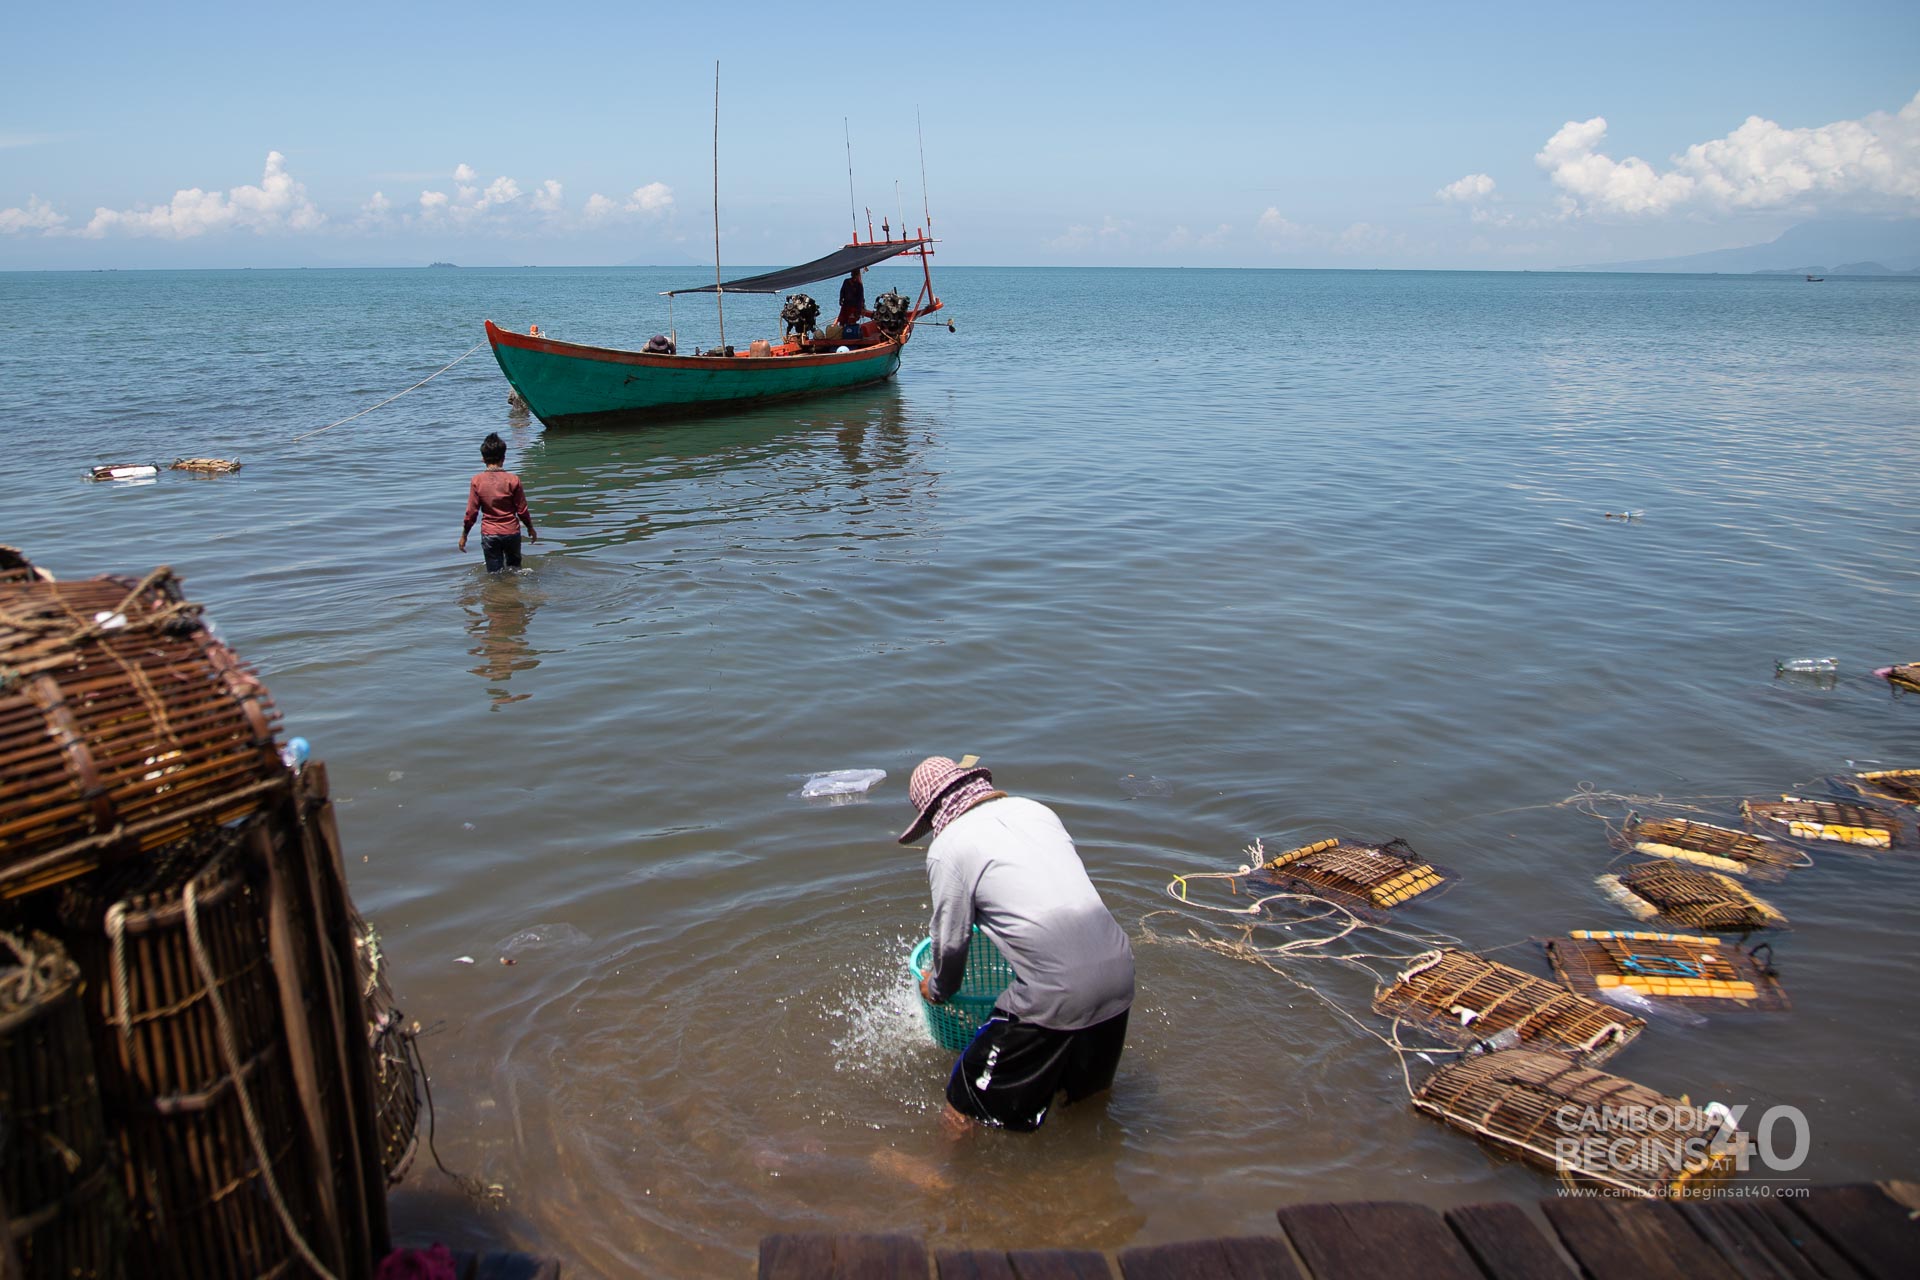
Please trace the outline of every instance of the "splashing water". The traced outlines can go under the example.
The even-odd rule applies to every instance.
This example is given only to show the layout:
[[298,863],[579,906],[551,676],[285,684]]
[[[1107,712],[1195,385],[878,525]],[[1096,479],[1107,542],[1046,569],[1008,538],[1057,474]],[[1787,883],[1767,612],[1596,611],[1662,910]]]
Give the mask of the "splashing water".
[[923,1067],[931,1056],[939,1052],[931,1040],[918,994],[912,984],[904,963],[915,942],[897,935],[871,958],[861,961],[851,976],[844,1004],[827,1011],[843,1023],[846,1030],[832,1041],[835,1071],[871,1076],[893,1075],[905,1066]]

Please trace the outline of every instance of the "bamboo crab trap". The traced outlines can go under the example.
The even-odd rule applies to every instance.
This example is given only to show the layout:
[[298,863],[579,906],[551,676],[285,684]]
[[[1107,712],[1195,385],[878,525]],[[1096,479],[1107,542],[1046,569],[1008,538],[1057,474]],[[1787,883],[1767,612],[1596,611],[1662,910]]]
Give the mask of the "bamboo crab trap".
[[1746,800],[1742,804],[1742,812],[1751,821],[1767,822],[1785,828],[1790,835],[1804,840],[1838,842],[1873,849],[1891,848],[1900,838],[1900,821],[1891,815],[1869,806],[1783,795],[1779,801]]
[[289,778],[273,740],[277,716],[263,686],[227,647],[213,637],[169,570],[161,567],[140,580],[100,578],[66,584],[19,577],[0,585],[0,775],[6,778],[9,799],[0,819],[0,896],[10,897],[57,883],[116,857],[151,852],[196,830],[232,821],[258,810]]
[[1750,876],[1756,879],[1779,880],[1790,870],[1811,865],[1811,860],[1799,851],[1770,837],[1724,827],[1681,819],[1628,820],[1623,839],[1634,851],[1695,865],[1730,875]]
[[1452,878],[1450,874],[1422,861],[1405,841],[1397,839],[1381,846],[1328,838],[1287,851],[1261,864],[1260,870],[1279,886],[1323,898],[1371,917],[1386,912],[1438,887]]
[[21,937],[0,933],[0,1199],[6,1207],[5,1236],[30,1277],[113,1277],[121,1275],[125,1229],[81,994],[81,972],[56,941],[40,933]]
[[1853,775],[1855,785],[1868,792],[1907,805],[1920,807],[1920,769],[1897,769],[1860,772]]
[[1676,1198],[1727,1178],[1736,1167],[1746,1136],[1721,1126],[1712,1107],[1702,1110],[1629,1080],[1580,1065],[1559,1054],[1513,1049],[1464,1059],[1434,1071],[1412,1096],[1415,1108],[1479,1138],[1496,1149],[1577,1184],[1598,1185],[1643,1198]]
[[1874,674],[1886,680],[1898,689],[1920,692],[1920,661],[1892,666],[1875,670]]
[[352,920],[357,974],[366,1014],[366,1030],[375,1070],[376,1137],[382,1169],[390,1186],[402,1179],[415,1153],[421,1099],[413,1032],[406,1026],[387,981],[379,934],[354,912]]
[[232,838],[208,855],[189,843],[121,869],[91,894],[69,887],[64,910],[83,969],[105,976],[94,984],[102,1098],[120,1124],[122,1186],[146,1274],[192,1280],[293,1273],[321,1227],[320,1193],[298,1108],[266,936],[266,907]]
[[1609,991],[1627,991],[1642,997],[1667,1000],[1701,1009],[1784,1012],[1790,1004],[1771,964],[1759,961],[1758,954],[1763,949],[1771,956],[1770,943],[1745,951],[1710,935],[1579,930],[1563,938],[1544,939],[1543,947],[1556,973],[1572,992],[1599,997]]
[[239,471],[242,465],[238,460],[208,457],[179,458],[169,465],[170,470],[191,472],[203,474],[230,474]]
[[1662,919],[1683,928],[1741,933],[1787,926],[1787,917],[1725,875],[1666,862],[1640,864],[1622,872],[1599,877],[1597,883],[1610,898],[1640,920]]
[[1638,1036],[1646,1024],[1640,1019],[1574,993],[1557,984],[1463,950],[1446,947],[1420,956],[1389,985],[1377,991],[1372,1006],[1378,1014],[1402,1018],[1462,1049],[1480,1044],[1537,1046],[1562,1050],[1592,1064],[1601,1063]]

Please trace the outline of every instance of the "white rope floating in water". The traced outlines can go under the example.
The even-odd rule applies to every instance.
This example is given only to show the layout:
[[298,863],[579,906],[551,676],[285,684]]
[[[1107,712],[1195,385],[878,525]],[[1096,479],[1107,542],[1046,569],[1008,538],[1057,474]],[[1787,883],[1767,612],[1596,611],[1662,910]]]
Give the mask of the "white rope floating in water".
[[419,388],[458,364],[487,343],[482,339],[453,360],[415,384],[360,412],[311,431],[294,436],[291,441],[298,442],[364,416]]

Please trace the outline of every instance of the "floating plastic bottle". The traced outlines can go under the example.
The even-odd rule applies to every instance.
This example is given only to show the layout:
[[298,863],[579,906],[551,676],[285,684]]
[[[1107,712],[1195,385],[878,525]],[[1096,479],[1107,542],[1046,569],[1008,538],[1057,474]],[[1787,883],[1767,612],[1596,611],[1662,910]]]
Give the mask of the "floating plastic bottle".
[[303,768],[310,757],[311,751],[309,742],[303,737],[292,737],[282,748],[280,754],[283,762],[288,769],[297,771]]
[[1837,659],[1833,657],[1800,658],[1783,661],[1776,661],[1776,674],[1834,674],[1838,667]]

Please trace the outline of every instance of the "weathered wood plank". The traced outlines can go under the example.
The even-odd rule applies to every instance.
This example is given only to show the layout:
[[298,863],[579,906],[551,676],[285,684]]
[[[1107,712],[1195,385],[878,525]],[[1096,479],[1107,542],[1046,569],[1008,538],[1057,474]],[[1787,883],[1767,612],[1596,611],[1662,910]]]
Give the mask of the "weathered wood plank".
[[1119,1266],[1125,1280],[1305,1280],[1285,1241],[1277,1237],[1237,1237],[1128,1248],[1119,1254]]
[[1562,1242],[1590,1280],[1693,1280],[1727,1273],[1728,1266],[1669,1202],[1606,1197],[1550,1199],[1540,1206]]
[[927,1280],[929,1269],[926,1247],[918,1238],[905,1235],[798,1233],[765,1236],[760,1243],[758,1275],[764,1280]]
[[1787,1201],[1794,1212],[1813,1225],[1832,1246],[1864,1274],[1877,1280],[1911,1277],[1920,1272],[1920,1225],[1905,1208],[1872,1183],[1813,1188],[1808,1196]]
[[1480,1270],[1438,1213],[1424,1206],[1398,1203],[1361,1202],[1340,1204],[1314,1204],[1283,1207],[1278,1212],[1279,1222],[1315,1280],[1380,1280],[1384,1277],[1417,1276],[1422,1280],[1481,1280]]
[[1020,1280],[1003,1250],[938,1250],[935,1255],[935,1269],[938,1280]]
[[1113,1270],[1104,1255],[1097,1252],[1078,1250],[1009,1250],[1006,1256],[1019,1280],[1113,1280]]
[[1483,1203],[1456,1207],[1444,1213],[1446,1221],[1490,1280],[1571,1280],[1572,1271],[1568,1263],[1524,1209],[1513,1203]]
[[479,1258],[472,1280],[559,1280],[560,1268],[558,1260],[505,1251],[489,1251]]
[[1860,1273],[1826,1243],[1815,1230],[1779,1202],[1770,1200],[1708,1200],[1680,1202],[1681,1216],[1742,1276],[1782,1276],[1802,1280],[1860,1280]]

